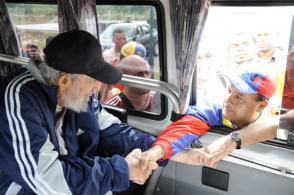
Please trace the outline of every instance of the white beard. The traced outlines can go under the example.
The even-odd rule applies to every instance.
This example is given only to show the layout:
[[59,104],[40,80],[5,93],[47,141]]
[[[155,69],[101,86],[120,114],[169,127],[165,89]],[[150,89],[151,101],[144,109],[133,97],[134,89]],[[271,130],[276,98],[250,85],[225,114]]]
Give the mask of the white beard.
[[88,108],[88,106],[89,98],[85,99],[82,97],[72,93],[69,93],[63,97],[63,101],[64,107],[69,109],[73,111],[78,113],[83,112],[87,112]]

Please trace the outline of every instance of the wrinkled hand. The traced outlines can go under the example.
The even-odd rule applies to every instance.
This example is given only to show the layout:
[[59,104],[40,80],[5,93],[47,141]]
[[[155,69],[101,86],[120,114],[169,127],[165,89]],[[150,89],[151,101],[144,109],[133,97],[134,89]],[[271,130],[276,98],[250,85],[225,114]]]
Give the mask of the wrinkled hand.
[[131,153],[127,155],[125,159],[128,165],[129,171],[129,179],[135,183],[136,183],[141,185],[145,183],[145,182],[149,177],[151,175],[152,171],[158,168],[158,166],[156,163],[150,162],[146,168],[147,169],[142,169],[141,166],[142,151],[139,149],[134,149]]
[[211,144],[204,147],[201,150],[205,153],[209,154],[210,156],[207,162],[206,160],[204,165],[208,167],[212,167],[215,168],[218,162],[224,158],[233,151],[236,147],[236,143],[233,141],[232,140],[230,136],[225,136],[221,138],[212,143]]
[[141,168],[144,170],[148,167],[150,163],[157,163],[155,162],[159,160],[163,157],[164,153],[163,149],[158,145],[156,145],[154,146],[148,150],[146,151],[142,154],[141,163]]
[[193,148],[191,149],[187,149],[183,151],[178,153],[171,158],[174,162],[175,161],[191,165],[206,165],[209,163],[209,159],[211,158],[210,154],[207,153],[202,150],[202,149]]

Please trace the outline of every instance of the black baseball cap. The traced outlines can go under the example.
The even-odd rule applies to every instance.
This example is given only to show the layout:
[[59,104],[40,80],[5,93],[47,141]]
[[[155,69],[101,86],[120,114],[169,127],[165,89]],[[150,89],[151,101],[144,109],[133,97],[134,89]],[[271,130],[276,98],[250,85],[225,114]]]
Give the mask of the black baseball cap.
[[72,30],[74,31],[65,32],[58,35],[52,39],[48,45],[44,48],[44,52],[46,60],[48,65],[53,68],[60,71],[73,74],[84,74],[104,83],[111,84],[117,83],[121,80],[122,76],[121,70],[104,61],[102,54],[101,46],[98,40],[93,35],[88,32],[81,30]]

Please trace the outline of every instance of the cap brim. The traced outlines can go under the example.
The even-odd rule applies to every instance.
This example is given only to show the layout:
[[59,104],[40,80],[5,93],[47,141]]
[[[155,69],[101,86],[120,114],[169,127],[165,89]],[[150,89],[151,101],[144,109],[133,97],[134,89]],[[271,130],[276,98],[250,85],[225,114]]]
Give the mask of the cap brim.
[[106,62],[101,62],[104,63],[102,68],[98,70],[94,71],[87,75],[97,80],[107,84],[113,84],[118,83],[121,79],[123,74],[121,70],[117,68]]
[[244,93],[255,94],[257,93],[256,90],[255,90],[248,85],[245,81],[240,78],[241,77],[231,75],[223,74],[221,74],[217,75],[221,78],[227,78],[231,83],[239,92]]

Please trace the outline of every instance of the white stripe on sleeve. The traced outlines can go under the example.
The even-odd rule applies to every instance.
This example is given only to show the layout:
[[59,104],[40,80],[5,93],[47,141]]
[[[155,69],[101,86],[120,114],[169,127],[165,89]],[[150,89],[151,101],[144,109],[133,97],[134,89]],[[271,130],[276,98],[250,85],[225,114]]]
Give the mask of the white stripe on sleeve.
[[[25,123],[21,115],[21,108],[20,99],[19,95],[21,87],[28,82],[35,79],[28,74],[24,73],[18,77],[13,80],[8,86],[5,92],[6,113],[9,123],[9,128],[12,135],[12,139],[15,157],[18,164],[20,168],[21,174],[24,180],[33,191],[38,194],[50,194],[62,195],[67,193],[58,192],[53,189],[52,186],[49,186],[48,183],[41,178],[38,172],[38,168],[36,163],[31,152],[30,140],[27,128]],[[16,108],[16,113],[14,112]]]

